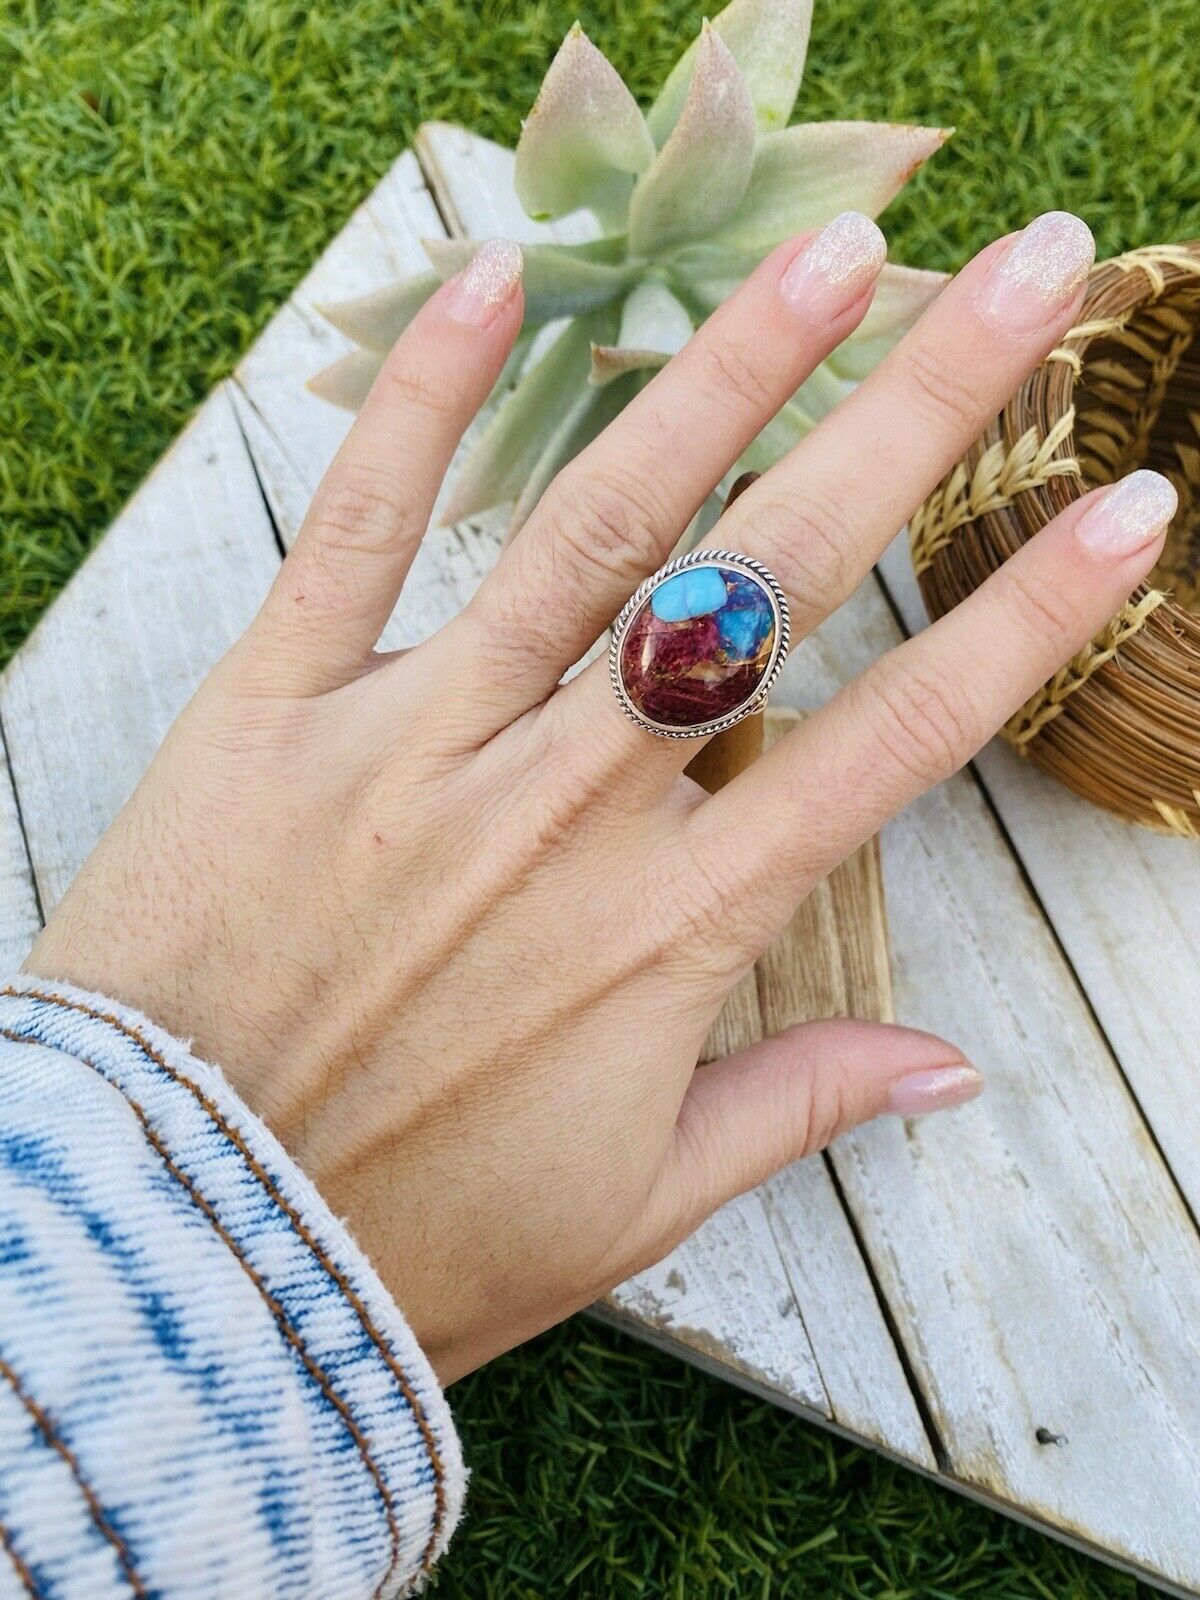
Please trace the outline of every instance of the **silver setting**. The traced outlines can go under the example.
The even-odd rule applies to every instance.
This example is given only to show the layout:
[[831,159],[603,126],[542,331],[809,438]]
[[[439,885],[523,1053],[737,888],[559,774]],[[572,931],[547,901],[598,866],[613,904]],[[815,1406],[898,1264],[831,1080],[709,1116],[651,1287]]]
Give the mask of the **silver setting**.
[[[790,644],[790,621],[787,597],[773,574],[762,563],[742,553],[719,549],[698,549],[666,563],[639,586],[619,614],[613,626],[608,661],[610,679],[617,701],[625,715],[637,725],[659,737],[682,739],[708,737],[724,731],[762,709],[787,656]],[[752,699],[729,714],[694,727],[680,728],[659,723],[639,712],[626,691],[621,670],[622,641],[633,618],[659,585],[683,570],[706,566],[732,567],[755,580],[771,601],[775,623],[774,643],[765,674]]]

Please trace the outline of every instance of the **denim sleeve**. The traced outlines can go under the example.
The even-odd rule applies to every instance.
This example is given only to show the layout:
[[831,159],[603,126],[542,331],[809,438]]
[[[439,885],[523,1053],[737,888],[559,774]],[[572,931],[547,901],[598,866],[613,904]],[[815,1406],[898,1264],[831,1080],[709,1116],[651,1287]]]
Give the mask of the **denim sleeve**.
[[355,1244],[275,1138],[238,1100],[219,1073],[145,1019],[101,997],[23,977],[0,991],[0,1600],[386,1600],[418,1590],[460,1515],[465,1479],[457,1437],[433,1372],[392,1300]]

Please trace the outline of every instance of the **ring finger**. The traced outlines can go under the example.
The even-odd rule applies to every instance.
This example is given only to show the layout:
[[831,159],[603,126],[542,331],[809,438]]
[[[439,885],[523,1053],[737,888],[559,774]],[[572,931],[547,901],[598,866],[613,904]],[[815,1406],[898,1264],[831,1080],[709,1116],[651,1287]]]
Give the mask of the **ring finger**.
[[[790,604],[793,638],[801,638],[849,597],[897,530],[1071,324],[1094,253],[1090,232],[1077,217],[1051,212],[1019,234],[993,244],[964,269],[886,360],[831,416],[747,491],[721,521],[718,544],[764,563],[778,580]],[[641,775],[669,780],[695,752],[695,740],[654,740],[630,722],[608,758],[635,763]],[[597,718],[616,716],[605,665],[598,662],[558,696],[552,710],[571,726],[597,727]]]
[[831,350],[853,330],[865,312],[887,250],[881,233],[865,216],[847,212],[810,238],[792,240],[775,250],[595,442],[556,477],[527,523],[461,616],[443,632],[466,703],[485,707],[495,729],[542,701],[602,631],[639,581],[665,558],[698,508],[765,425]]

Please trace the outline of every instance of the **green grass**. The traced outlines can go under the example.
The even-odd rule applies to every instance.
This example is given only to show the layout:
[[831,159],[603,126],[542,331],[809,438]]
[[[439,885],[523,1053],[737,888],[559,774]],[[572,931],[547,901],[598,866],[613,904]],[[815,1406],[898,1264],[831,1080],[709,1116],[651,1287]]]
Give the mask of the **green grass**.
[[[447,0],[0,0],[0,317],[7,359],[0,367],[0,660],[13,649],[206,390],[224,373],[424,117],[454,118],[509,141],[575,8],[558,0],[508,5]],[[1097,1600],[1150,1592],[725,1387],[580,1322],[494,1365],[455,1394],[475,1471],[471,1519],[444,1567],[441,1592],[452,1596],[739,1596]],[[955,123],[959,135],[884,219],[899,257],[952,268],[990,237],[1050,205],[1076,208],[1095,226],[1102,252],[1200,233],[1200,144],[1195,121],[1194,0],[1011,0],[1004,8],[979,0],[820,0],[800,114]],[[666,0],[583,7],[583,23],[644,96],[700,19],[700,7]]]

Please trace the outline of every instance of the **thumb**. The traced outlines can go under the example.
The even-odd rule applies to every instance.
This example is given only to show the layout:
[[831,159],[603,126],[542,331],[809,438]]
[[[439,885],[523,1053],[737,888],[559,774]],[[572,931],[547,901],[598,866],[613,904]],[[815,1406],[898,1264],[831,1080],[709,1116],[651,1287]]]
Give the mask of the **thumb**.
[[684,1100],[664,1178],[668,1211],[674,1211],[677,1231],[687,1232],[726,1201],[762,1182],[785,1165],[821,1149],[839,1135],[886,1112],[907,1117],[960,1105],[980,1094],[984,1080],[955,1047],[928,1033],[891,1025],[843,1019],[802,1024],[697,1070]]

